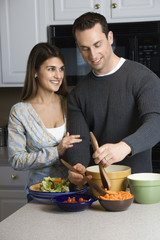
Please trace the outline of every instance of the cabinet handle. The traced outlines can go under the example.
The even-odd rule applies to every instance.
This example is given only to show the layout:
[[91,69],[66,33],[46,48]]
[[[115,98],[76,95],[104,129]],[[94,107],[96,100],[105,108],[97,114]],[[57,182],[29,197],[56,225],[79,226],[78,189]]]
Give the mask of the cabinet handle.
[[11,177],[13,180],[17,178],[17,175],[16,174],[12,174]]
[[117,8],[117,4],[115,3],[113,3],[112,6],[112,8]]
[[101,5],[100,7],[100,4],[95,4],[94,7],[96,9],[100,9]]

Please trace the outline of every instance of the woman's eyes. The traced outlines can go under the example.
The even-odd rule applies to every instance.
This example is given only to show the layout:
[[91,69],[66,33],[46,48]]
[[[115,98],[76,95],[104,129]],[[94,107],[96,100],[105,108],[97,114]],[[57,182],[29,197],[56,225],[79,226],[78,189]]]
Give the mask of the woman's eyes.
[[[49,66],[48,71],[54,71],[58,68],[54,67],[50,67]],[[60,70],[58,71],[62,72],[66,69],[65,68],[64,66],[58,69]]]
[[47,69],[49,70],[47,71],[54,71],[56,69],[52,67],[51,67]]

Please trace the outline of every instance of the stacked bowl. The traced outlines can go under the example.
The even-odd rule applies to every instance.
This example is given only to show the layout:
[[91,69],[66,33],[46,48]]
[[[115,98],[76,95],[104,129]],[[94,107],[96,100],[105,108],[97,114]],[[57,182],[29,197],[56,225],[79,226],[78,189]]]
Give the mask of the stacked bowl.
[[156,203],[160,201],[160,174],[158,173],[136,173],[128,176],[127,178],[129,185],[131,193],[134,195],[134,198],[137,203],[146,204],[151,204]]
[[35,184],[30,186],[28,191],[32,198],[33,198],[39,201],[47,203],[51,203],[53,198],[59,196],[73,194],[87,194],[88,188],[84,186],[85,187],[80,190],[78,190],[67,192],[44,192],[40,190],[40,187],[41,183],[37,183],[39,184]]
[[[118,192],[121,191],[125,191],[128,185],[127,180],[127,176],[131,174],[131,168],[127,166],[121,165],[111,165],[106,168],[105,169],[111,182],[111,186],[110,190]],[[97,165],[93,166],[91,166],[86,169],[86,175],[92,175],[92,180],[101,187],[102,187],[102,183],[101,178],[99,171],[99,166]],[[99,195],[96,190],[92,189],[92,191],[94,195],[95,196]]]

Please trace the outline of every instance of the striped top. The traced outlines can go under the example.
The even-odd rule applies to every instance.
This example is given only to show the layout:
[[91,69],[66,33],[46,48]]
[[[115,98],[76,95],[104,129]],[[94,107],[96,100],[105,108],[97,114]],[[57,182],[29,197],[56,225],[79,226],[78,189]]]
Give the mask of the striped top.
[[[26,187],[32,184],[38,183],[42,181],[43,177],[48,176],[54,177],[58,177],[67,178],[67,171],[65,167],[60,163],[57,148],[58,143],[56,139],[52,134],[48,132],[42,121],[32,106],[29,102],[19,102],[12,107],[10,113],[9,117],[8,130],[8,149],[9,161],[12,166],[15,170],[29,170],[27,183]],[[63,136],[66,132],[66,127],[65,126]]]

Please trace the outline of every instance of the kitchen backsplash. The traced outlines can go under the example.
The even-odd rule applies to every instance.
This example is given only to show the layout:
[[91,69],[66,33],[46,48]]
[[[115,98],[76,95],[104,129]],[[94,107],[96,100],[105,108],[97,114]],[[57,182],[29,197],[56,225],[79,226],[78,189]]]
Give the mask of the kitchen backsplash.
[[18,88],[15,87],[11,88],[0,88],[0,127],[3,127],[7,125],[8,121],[9,113],[12,106],[19,101],[20,96],[22,88]]

